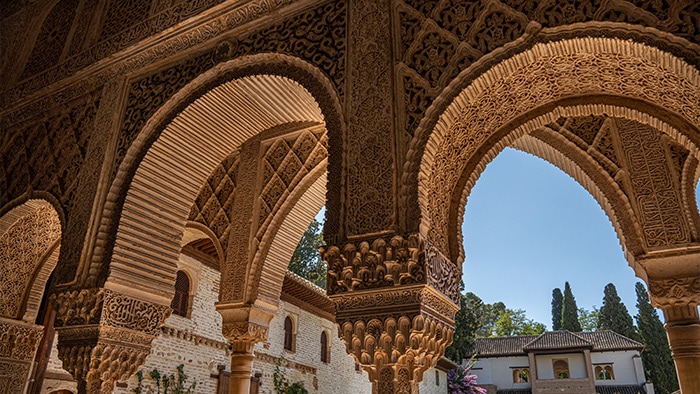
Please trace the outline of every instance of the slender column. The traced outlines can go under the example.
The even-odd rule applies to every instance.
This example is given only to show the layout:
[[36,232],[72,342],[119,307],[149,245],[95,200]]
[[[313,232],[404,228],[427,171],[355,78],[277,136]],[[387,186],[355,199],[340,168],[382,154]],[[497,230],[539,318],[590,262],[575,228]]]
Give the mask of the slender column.
[[218,304],[216,308],[223,318],[223,336],[232,342],[230,386],[230,394],[249,394],[252,372],[252,365],[254,358],[253,350],[256,342],[266,341],[268,334],[269,323],[274,316],[274,312],[260,308],[254,305],[250,306],[235,304]]
[[0,381],[0,393],[20,394],[25,392],[33,360],[38,346],[43,334],[43,327],[25,322],[0,317],[0,373],[3,377]]
[[231,394],[245,393],[249,393],[252,373],[252,365],[254,358],[253,350],[255,342],[251,341],[234,341],[232,344],[231,367],[230,381],[229,385]]
[[684,305],[680,306],[668,307],[663,309],[666,322],[665,326],[667,333],[675,364],[680,387],[682,393],[700,393],[700,321],[698,313],[697,305]]
[[145,359],[150,353],[152,340],[160,333],[160,328],[172,310],[168,306],[156,304],[141,300],[107,289],[96,288],[71,291],[52,296],[51,300],[55,303],[57,312],[55,325],[59,340],[58,345],[59,357],[63,362],[64,368],[72,374],[77,381],[79,393],[111,393],[117,381],[126,380],[144,363]]
[[435,366],[452,340],[454,316],[458,308],[456,304],[460,272],[431,248],[426,246],[416,234],[406,239],[400,236],[346,244],[342,249],[336,246],[329,247],[322,252],[324,260],[328,265],[328,281],[327,290],[336,307],[336,322],[340,328],[339,333],[346,346],[346,350],[369,375],[375,394],[416,393],[424,371]]
[[688,277],[677,277],[658,280],[649,279],[649,287],[652,305],[663,310],[666,323],[665,327],[675,364],[680,387],[682,393],[700,393],[700,318],[698,312],[698,304],[700,304],[700,275]]

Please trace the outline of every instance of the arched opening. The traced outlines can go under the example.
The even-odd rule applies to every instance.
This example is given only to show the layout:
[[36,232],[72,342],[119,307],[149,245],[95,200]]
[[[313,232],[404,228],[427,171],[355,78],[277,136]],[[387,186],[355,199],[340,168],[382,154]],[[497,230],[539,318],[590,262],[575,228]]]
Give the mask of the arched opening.
[[601,306],[605,285],[613,281],[624,303],[632,313],[636,300],[635,283],[640,280],[627,265],[622,248],[610,220],[597,202],[578,182],[549,162],[522,151],[507,148],[488,165],[472,190],[466,206],[463,226],[465,258],[463,279],[467,289],[488,304],[503,302],[508,309],[525,311],[528,318],[546,325],[549,331],[553,328],[551,311],[552,291],[556,288],[562,289],[567,280],[571,285],[578,307],[590,311]]
[[190,281],[186,273],[182,270],[178,270],[176,275],[175,288],[175,294],[171,303],[171,308],[173,309],[173,313],[186,318],[189,314],[190,306]]
[[321,332],[320,344],[320,348],[321,362],[325,363],[329,363],[330,361],[330,350],[328,336],[325,330]]
[[289,316],[286,316],[284,322],[284,348],[286,351],[293,352],[295,351],[295,328],[293,319]]
[[54,340],[54,318],[55,314],[48,302],[51,275],[57,265],[62,233],[62,225],[58,214],[51,204],[43,200],[29,200],[4,214],[0,221],[0,281],[5,284],[0,299],[0,330],[14,340],[7,343],[6,357],[3,361],[3,369],[11,372],[0,383],[0,391],[22,387],[33,392],[40,389],[43,382]]

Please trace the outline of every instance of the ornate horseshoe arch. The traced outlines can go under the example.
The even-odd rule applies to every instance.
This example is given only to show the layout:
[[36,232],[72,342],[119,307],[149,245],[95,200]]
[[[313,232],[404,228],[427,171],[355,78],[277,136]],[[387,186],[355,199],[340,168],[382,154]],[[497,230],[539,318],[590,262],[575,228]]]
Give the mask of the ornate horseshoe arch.
[[[418,177],[418,197],[421,213],[420,233],[456,263],[463,260],[460,229],[461,218],[469,189],[483,168],[503,147],[524,135],[555,121],[562,116],[574,116],[603,114],[629,119],[658,129],[692,152],[697,152],[697,131],[700,124],[700,75],[696,69],[671,54],[643,44],[619,39],[586,37],[539,44],[490,68],[459,93],[440,116],[428,140],[423,156]],[[635,231],[621,231],[629,235]]]
[[[107,218],[121,214],[110,264],[110,285],[120,289],[130,285],[130,277],[138,278],[144,268],[149,272],[165,271],[142,296],[164,304],[169,297],[171,282],[165,278],[173,279],[181,234],[191,206],[202,184],[226,155],[249,138],[277,124],[292,122],[325,123],[331,140],[339,140],[341,131],[340,104],[331,84],[317,68],[303,61],[289,56],[276,54],[263,54],[242,57],[219,65],[204,73],[176,94],[151,117],[121,163],[115,181],[111,187],[109,206],[113,207],[112,211],[104,213]],[[244,97],[263,97],[295,100],[289,107],[246,103],[241,108],[252,108],[244,118],[235,119],[225,113],[232,111],[220,102],[227,97],[245,101]],[[157,263],[147,267],[137,261],[144,259],[134,252],[149,238],[146,234],[157,228],[168,235],[153,235],[157,241],[143,250],[146,258]],[[175,168],[190,176],[187,181],[176,179],[162,168]],[[259,128],[249,127],[233,132],[226,128],[226,121],[236,125],[261,124]],[[214,119],[225,116],[209,128],[201,128],[202,116]],[[105,256],[94,255],[92,267],[101,265]],[[107,227],[103,225],[100,232],[103,244],[108,238]],[[167,201],[168,213],[151,201]],[[157,197],[150,188],[156,186],[164,193]],[[183,168],[183,163],[197,163],[197,168]],[[124,206],[119,210],[121,194]],[[269,111],[270,115],[263,116],[263,111]],[[278,93],[270,95],[276,88]]]

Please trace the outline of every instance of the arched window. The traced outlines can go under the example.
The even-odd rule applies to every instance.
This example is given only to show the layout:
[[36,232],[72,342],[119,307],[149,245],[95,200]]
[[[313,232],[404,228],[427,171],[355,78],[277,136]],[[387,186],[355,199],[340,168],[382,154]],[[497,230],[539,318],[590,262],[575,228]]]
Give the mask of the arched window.
[[513,377],[513,382],[516,383],[525,383],[529,382],[529,370],[526,368],[515,368],[512,373]]
[[190,285],[188,276],[186,275],[184,271],[178,271],[175,284],[175,295],[172,301],[171,306],[173,313],[187,318],[189,306],[189,297]]
[[291,352],[294,352],[294,331],[293,322],[290,316],[286,316],[284,323],[284,349]]
[[321,336],[321,361],[325,363],[329,363],[330,361],[330,349],[328,345],[328,337],[325,331],[322,331]]
[[604,364],[606,365],[597,365],[595,368],[595,376],[597,380],[613,380],[614,378],[613,369],[612,365],[608,364]]
[[554,359],[553,362],[554,375],[555,379],[569,379],[570,377],[568,361],[564,359]]

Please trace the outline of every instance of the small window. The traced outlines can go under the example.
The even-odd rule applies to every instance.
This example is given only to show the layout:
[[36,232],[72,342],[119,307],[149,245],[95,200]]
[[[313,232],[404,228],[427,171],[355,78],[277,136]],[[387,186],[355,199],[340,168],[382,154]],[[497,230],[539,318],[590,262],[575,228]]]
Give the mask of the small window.
[[528,383],[529,381],[529,369],[527,368],[514,368],[513,371],[513,382],[516,383]]
[[322,331],[321,336],[321,361],[325,363],[329,363],[330,361],[330,349],[328,345],[328,337],[325,331]]
[[171,307],[173,311],[173,313],[184,317],[187,317],[189,310],[189,300],[190,284],[188,276],[182,271],[177,271],[175,286],[175,295],[171,303]]
[[285,331],[284,340],[284,349],[291,352],[294,352],[295,344],[293,321],[291,317],[287,316],[284,322],[284,333]]
[[555,379],[569,379],[570,377],[568,362],[568,360],[564,359],[554,359],[553,362],[554,375]]
[[438,370],[435,370],[435,385],[439,386],[440,384],[440,374]]
[[601,365],[597,365],[595,368],[595,372],[596,380],[614,380],[614,376],[612,364],[605,364]]

